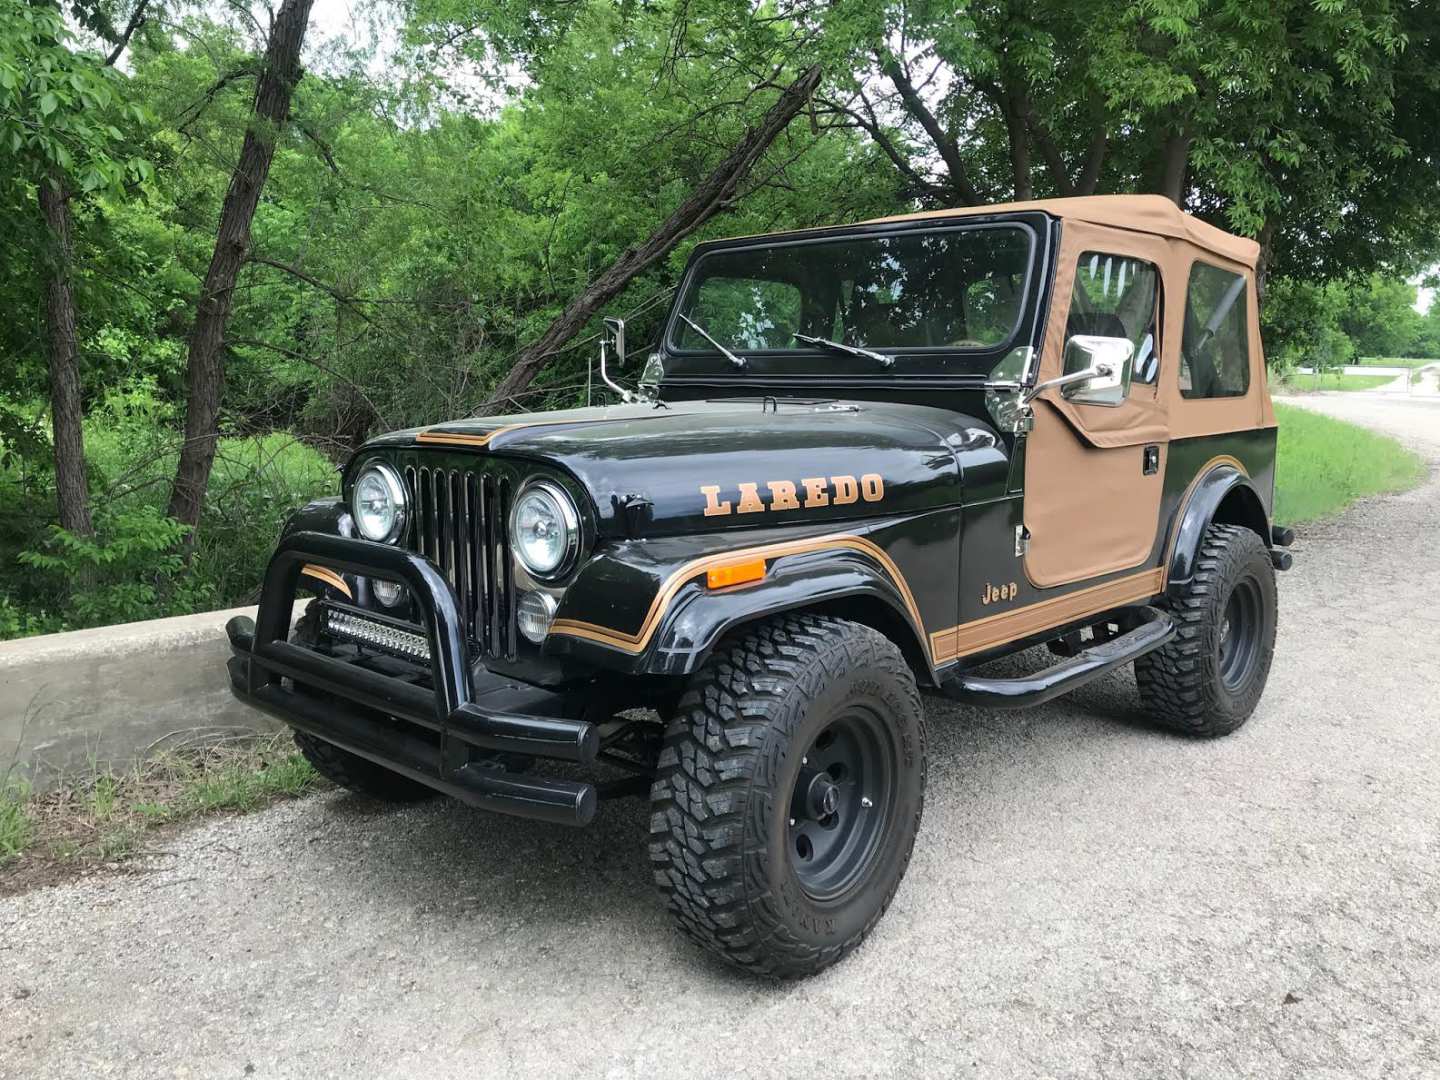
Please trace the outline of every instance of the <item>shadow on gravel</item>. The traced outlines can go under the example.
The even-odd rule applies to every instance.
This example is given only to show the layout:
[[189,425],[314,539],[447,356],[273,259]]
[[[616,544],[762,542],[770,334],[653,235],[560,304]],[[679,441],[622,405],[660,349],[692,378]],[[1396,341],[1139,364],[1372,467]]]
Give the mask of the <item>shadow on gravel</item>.
[[[571,829],[489,814],[442,798],[410,807],[394,808],[342,792],[326,799],[324,838],[313,838],[306,855],[325,864],[328,888],[349,891],[346,901],[362,903],[398,920],[448,926],[475,937],[476,956],[490,956],[496,934],[543,957],[573,946],[576,937],[601,933],[635,956],[671,963],[692,964],[708,978],[730,976],[675,933],[652,885],[646,849],[649,812],[645,800],[632,798],[605,802],[590,828]],[[989,829],[1002,809],[996,793],[1007,785],[1025,784],[1027,800],[1003,804],[1008,828],[1026,827],[1012,815],[1044,811],[1074,797],[1072,787],[1088,746],[1176,739],[1145,726],[1132,679],[1124,673],[1109,676],[1047,707],[1021,712],[991,712],[961,707],[945,699],[928,698],[930,785],[925,829]],[[1042,650],[1006,662],[1031,667],[1050,659]],[[742,979],[736,984],[755,989],[753,981]]]

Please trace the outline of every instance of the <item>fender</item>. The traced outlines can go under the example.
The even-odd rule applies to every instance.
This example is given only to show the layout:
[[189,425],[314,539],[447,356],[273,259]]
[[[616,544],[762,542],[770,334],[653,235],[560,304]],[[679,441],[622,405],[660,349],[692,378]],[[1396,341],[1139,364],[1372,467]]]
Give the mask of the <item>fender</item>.
[[[288,516],[282,529],[281,540],[303,531],[353,538],[355,534],[354,524],[345,501],[339,495],[312,500],[297,509]],[[301,570],[301,586],[313,589],[322,599],[355,601],[360,584],[354,575],[347,576],[325,567],[307,563]]]
[[1201,474],[1182,498],[1177,521],[1172,531],[1167,560],[1167,588],[1172,593],[1189,584],[1205,532],[1215,522],[1244,526],[1256,532],[1268,547],[1270,543],[1270,525],[1262,498],[1246,474],[1233,464],[1221,463]]
[[[546,644],[546,652],[573,656],[601,668],[633,674],[687,675],[699,668],[724,634],[746,623],[791,610],[820,610],[871,625],[898,643],[922,682],[936,683],[917,606],[896,566],[879,546],[859,535],[831,533],[737,550],[722,550],[687,559],[661,558],[651,563],[633,546],[605,565],[594,565],[596,575],[568,592]],[[744,559],[748,555],[767,560],[766,577],[756,582],[712,590],[706,586],[708,568]],[[591,621],[602,610],[605,625]]]
[[652,674],[688,675],[700,667],[723,636],[743,625],[792,610],[824,611],[870,625],[900,645],[920,681],[938,685],[923,646],[924,637],[908,612],[903,596],[882,568],[860,551],[838,550],[776,559],[765,579],[753,585],[710,591],[700,582],[678,595],[659,627],[643,671]]

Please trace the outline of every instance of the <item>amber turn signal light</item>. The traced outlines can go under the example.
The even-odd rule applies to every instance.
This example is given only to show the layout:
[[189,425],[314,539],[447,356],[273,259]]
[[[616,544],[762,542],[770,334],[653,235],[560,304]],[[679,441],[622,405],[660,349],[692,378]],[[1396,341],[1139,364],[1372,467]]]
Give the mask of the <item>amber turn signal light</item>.
[[726,565],[707,571],[706,584],[709,589],[719,589],[756,582],[764,578],[766,571],[766,560],[762,558],[745,562]]

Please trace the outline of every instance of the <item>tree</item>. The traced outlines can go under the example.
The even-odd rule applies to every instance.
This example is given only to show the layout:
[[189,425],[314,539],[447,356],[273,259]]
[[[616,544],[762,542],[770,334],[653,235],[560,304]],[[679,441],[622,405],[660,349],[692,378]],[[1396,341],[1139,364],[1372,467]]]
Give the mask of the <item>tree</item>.
[[73,277],[73,234],[71,202],[77,195],[120,190],[127,179],[148,179],[150,169],[141,159],[124,156],[125,136],[116,124],[134,113],[122,103],[123,77],[113,66],[142,19],[146,0],[142,0],[123,35],[117,35],[109,57],[77,51],[57,5],[41,1],[6,6],[0,13],[0,162],[7,166],[10,180],[33,186],[44,229],[38,266],[45,288],[48,375],[58,516],[61,527],[82,537],[93,534],[82,429],[83,404],[76,338],[76,310]]
[[1440,84],[1436,5],[1387,0],[968,0],[953,5],[920,0],[839,0],[796,15],[822,27],[827,70],[839,73],[828,94],[834,113],[874,139],[921,205],[970,204],[1041,195],[1144,191],[1161,193],[1217,224],[1259,238],[1276,271],[1324,277],[1385,267],[1398,269],[1436,252],[1440,178],[1434,167],[1440,135],[1426,119]]
[[1407,282],[1372,274],[1366,279],[1352,284],[1344,293],[1344,304],[1338,313],[1340,326],[1353,342],[1359,356],[1398,357],[1414,355],[1423,329],[1423,319],[1415,309],[1418,289]]
[[591,281],[537,340],[525,348],[491,395],[485,407],[499,412],[530,384],[551,355],[582,328],[605,305],[622,292],[634,278],[670,253],[680,241],[695,231],[741,195],[740,187],[767,150],[808,102],[820,80],[821,70],[813,66],[787,86],[755,127],[750,128],[724,158],[644,242],[630,248]]
[[250,249],[252,220],[274,156],[276,142],[289,117],[292,96],[302,74],[299,57],[314,0],[284,0],[273,22],[254,97],[253,120],[247,130],[221,210],[215,248],[199,294],[187,361],[188,387],[183,441],[167,511],[169,516],[193,528],[198,524],[215,455],[224,382],[224,335],[233,305],[233,289]]

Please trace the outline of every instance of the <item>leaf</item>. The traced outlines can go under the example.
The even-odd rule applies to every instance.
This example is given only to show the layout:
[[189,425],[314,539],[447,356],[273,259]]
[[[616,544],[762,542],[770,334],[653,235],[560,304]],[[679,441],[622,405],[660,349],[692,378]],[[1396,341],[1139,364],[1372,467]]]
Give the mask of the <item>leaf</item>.
[[42,115],[47,116],[54,112],[58,105],[58,99],[52,91],[42,96],[39,103],[39,107]]

